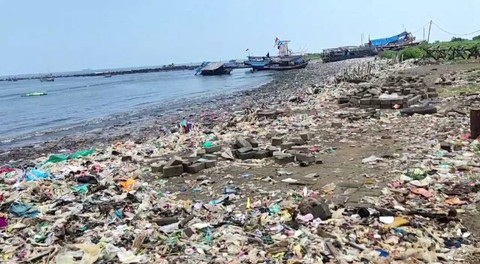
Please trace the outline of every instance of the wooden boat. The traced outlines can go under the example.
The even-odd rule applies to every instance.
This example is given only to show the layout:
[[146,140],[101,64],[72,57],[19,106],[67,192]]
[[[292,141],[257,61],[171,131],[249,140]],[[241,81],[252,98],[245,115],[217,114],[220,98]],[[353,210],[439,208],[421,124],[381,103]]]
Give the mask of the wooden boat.
[[53,75],[48,75],[40,77],[40,81],[43,82],[53,82],[54,80],[54,79]]
[[47,95],[47,92],[30,92],[32,93],[28,93],[23,96],[29,97],[36,96],[43,96]]
[[285,66],[279,65],[275,65],[275,64],[268,67],[269,70],[282,71],[297,69],[302,69],[308,66],[308,61],[306,61],[299,64],[289,65],[283,65]]
[[222,62],[216,62],[214,63],[209,63],[205,66],[200,69],[199,70],[200,74],[204,76],[221,75],[230,74],[233,69],[224,66],[226,65]]

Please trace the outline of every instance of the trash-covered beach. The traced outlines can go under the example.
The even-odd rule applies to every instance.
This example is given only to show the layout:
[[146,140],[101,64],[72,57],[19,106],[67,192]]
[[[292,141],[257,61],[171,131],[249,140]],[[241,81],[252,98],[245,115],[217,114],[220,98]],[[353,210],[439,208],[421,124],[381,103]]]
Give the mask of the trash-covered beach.
[[478,103],[480,91],[465,88],[480,83],[480,70],[474,65],[441,65],[419,66],[410,61],[394,64],[386,60],[359,59],[328,64],[312,63],[305,69],[284,73],[262,88],[191,106],[168,116],[161,116],[157,122],[122,133],[110,128],[113,136],[105,138],[73,138],[28,149],[13,150],[2,156],[0,170],[1,187],[0,244],[2,263],[387,263],[474,263],[478,249],[477,201],[480,188],[480,141],[471,139],[469,110]]

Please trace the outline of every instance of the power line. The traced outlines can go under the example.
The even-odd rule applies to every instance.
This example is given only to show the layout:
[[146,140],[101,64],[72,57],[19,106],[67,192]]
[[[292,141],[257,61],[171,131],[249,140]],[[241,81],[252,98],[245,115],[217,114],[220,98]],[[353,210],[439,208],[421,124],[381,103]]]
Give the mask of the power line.
[[466,36],[475,34],[480,32],[480,30],[477,30],[469,33],[463,34],[458,34],[450,32],[442,28],[437,24],[434,21],[433,23],[437,28],[443,32],[453,36]]

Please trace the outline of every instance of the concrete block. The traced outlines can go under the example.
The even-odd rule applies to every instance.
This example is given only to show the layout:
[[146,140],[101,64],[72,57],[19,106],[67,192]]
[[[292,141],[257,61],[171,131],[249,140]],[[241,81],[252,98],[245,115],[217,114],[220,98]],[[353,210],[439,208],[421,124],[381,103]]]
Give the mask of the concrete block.
[[163,171],[163,168],[166,164],[166,162],[157,162],[150,164],[150,165],[152,173],[159,173]]
[[310,146],[306,145],[302,145],[300,146],[292,146],[291,149],[292,150],[294,151],[307,153],[309,152]]
[[380,99],[380,105],[386,105],[390,106],[391,105],[391,101],[393,100],[389,99]]
[[209,148],[205,148],[205,150],[207,154],[211,154],[222,150],[222,147],[217,145],[218,146],[213,146]]
[[292,149],[290,148],[296,144],[292,142],[286,142],[281,144],[281,149],[283,150],[288,149]]
[[237,138],[236,144],[238,147],[239,148],[253,148],[249,141],[246,139],[242,137],[238,137],[240,138]]
[[205,163],[203,163],[199,162],[201,163],[194,163],[188,166],[186,170],[186,172],[193,174],[197,173],[204,169],[205,169]]
[[360,105],[370,105],[371,101],[371,98],[364,98],[360,100]]
[[268,146],[266,150],[268,151],[269,157],[273,157],[273,153],[279,150],[279,148],[272,146]]
[[263,159],[269,157],[269,151],[265,150],[261,150],[257,151],[254,155],[254,158],[257,159]]
[[167,163],[166,166],[171,166],[182,165],[183,161],[183,159],[182,158],[178,156],[176,156],[172,157]]
[[238,153],[245,153],[253,150],[253,148],[251,147],[243,147],[238,149],[237,148]]
[[294,143],[296,145],[304,145],[306,142],[300,137],[294,137],[289,140],[289,141]]
[[313,155],[309,154],[300,153],[296,153],[295,155],[295,159],[300,162],[313,163],[315,162],[315,157]]
[[217,162],[216,160],[208,160],[204,162],[205,164],[205,168],[211,168],[216,166]]
[[430,98],[434,98],[438,97],[438,93],[434,92],[429,92],[428,94],[427,92],[427,97]]
[[255,153],[257,152],[254,151],[251,151],[243,153],[238,153],[238,158],[242,160],[253,159],[255,157]]
[[218,158],[218,156],[211,154],[207,154],[203,155],[203,158],[209,160],[217,160]]
[[163,168],[163,177],[167,178],[170,177],[178,176],[182,174],[183,172],[183,165],[179,164],[181,165],[165,166]]
[[197,150],[197,154],[198,156],[202,156],[206,154],[206,150],[202,148]]
[[352,97],[351,97],[349,102],[354,105],[360,105],[360,100],[356,98]]
[[342,128],[343,124],[342,122],[332,122],[331,127],[334,128]]
[[337,104],[341,104],[348,103],[349,102],[349,98],[347,97],[341,97],[339,98],[338,98],[337,102],[339,103]]
[[283,142],[283,138],[281,137],[272,137],[272,142],[271,140],[272,146],[280,146]]
[[422,97],[420,96],[422,95],[417,95],[408,100],[408,105],[412,105],[418,103]]
[[312,136],[312,134],[307,132],[303,132],[302,134],[301,132],[299,136],[303,139],[301,140],[304,140],[306,142],[310,140],[311,140]]
[[254,139],[250,138],[247,138],[247,141],[250,143],[253,148],[257,148],[259,147],[259,143]]
[[289,154],[281,153],[281,152],[279,153],[274,153],[274,159],[277,164],[279,164],[283,165],[287,164],[291,162],[294,162],[295,157],[293,155]]

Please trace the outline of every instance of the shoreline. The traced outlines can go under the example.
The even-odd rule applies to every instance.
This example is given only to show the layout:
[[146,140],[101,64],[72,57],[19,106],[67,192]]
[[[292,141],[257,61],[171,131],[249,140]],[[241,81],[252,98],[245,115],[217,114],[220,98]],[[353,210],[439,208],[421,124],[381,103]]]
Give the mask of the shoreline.
[[[179,122],[185,118],[200,124],[204,127],[211,127],[232,118],[235,111],[241,111],[254,108],[258,109],[265,108],[273,104],[280,104],[296,93],[297,85],[313,85],[303,83],[316,79],[316,84],[322,83],[326,79],[339,73],[344,69],[365,59],[354,60],[324,64],[319,61],[313,61],[304,71],[274,72],[271,81],[258,87],[248,88],[244,90],[227,94],[223,94],[207,98],[192,99],[182,103],[178,98],[178,102],[155,107],[147,110],[143,110],[129,117],[130,120],[122,121],[121,114],[113,123],[107,124],[103,122],[95,124],[91,127],[74,127],[77,131],[71,134],[71,129],[59,132],[60,136],[52,140],[43,140],[22,146],[12,147],[1,147],[0,164],[6,164],[12,161],[19,162],[26,162],[48,154],[60,152],[68,152],[95,147],[106,147],[117,141],[131,140],[140,143],[159,136],[176,127]],[[189,106],[182,107],[186,102]],[[314,77],[318,72],[322,73]],[[206,112],[211,113],[206,116]]]
[[[68,150],[72,151],[78,149],[91,147],[92,145],[104,147],[115,142],[130,139],[139,143],[155,136],[155,132],[175,127],[184,117],[195,119],[205,123],[205,119],[199,112],[212,111],[217,114],[242,110],[242,107],[253,107],[257,104],[253,101],[242,103],[244,105],[239,107],[239,102],[253,95],[273,92],[272,85],[286,80],[285,74],[275,73],[269,82],[229,93],[210,96],[204,98],[183,100],[177,99],[149,108],[135,110],[134,114],[121,113],[94,120],[88,121],[86,125],[74,125],[70,127],[56,127],[53,132],[43,131],[25,135],[25,139],[13,139],[12,141],[0,144],[0,164],[7,163],[12,160],[18,161],[29,160],[51,153]],[[50,136],[55,139],[45,139]],[[234,108],[230,106],[233,105],[238,105]],[[121,121],[126,117],[127,121]],[[34,135],[41,132],[41,135]]]

